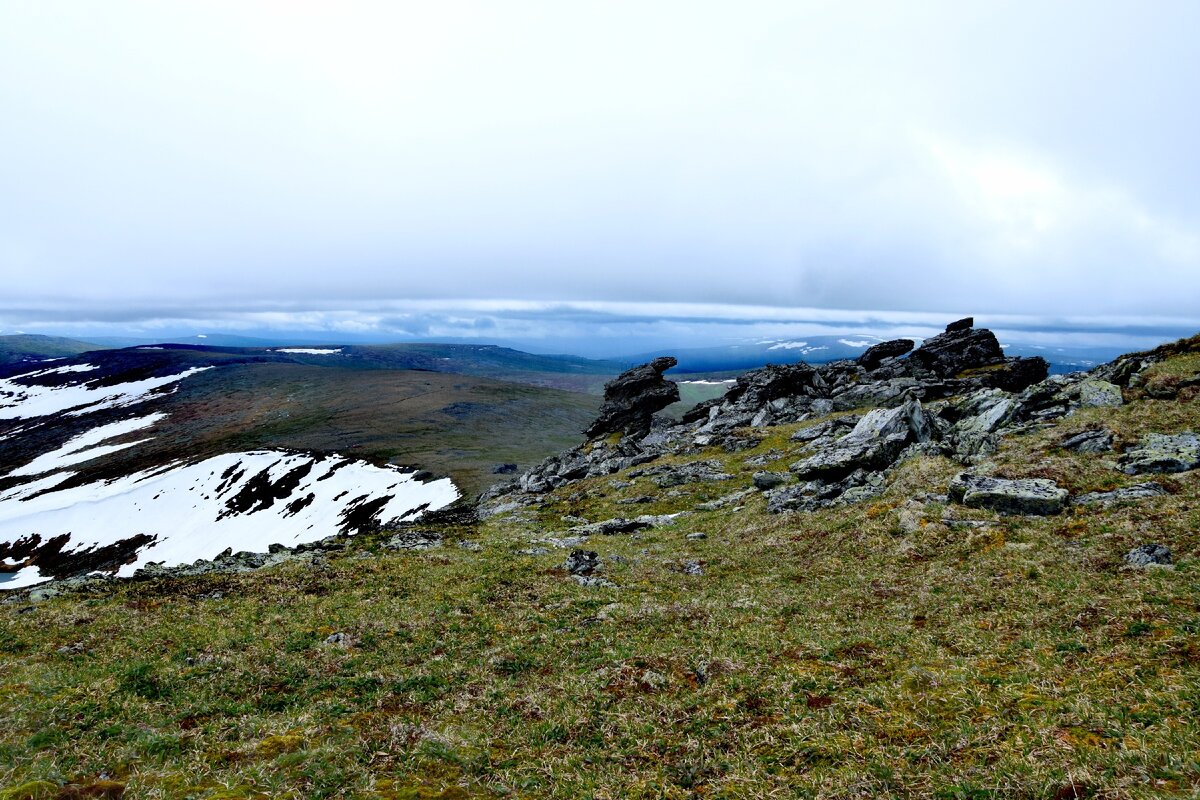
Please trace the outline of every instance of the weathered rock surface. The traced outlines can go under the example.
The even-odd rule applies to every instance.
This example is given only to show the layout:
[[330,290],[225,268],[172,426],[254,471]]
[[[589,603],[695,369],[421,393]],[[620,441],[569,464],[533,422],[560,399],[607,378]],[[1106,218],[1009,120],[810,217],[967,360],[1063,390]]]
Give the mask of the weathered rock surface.
[[1060,513],[1066,506],[1068,491],[1060,488],[1052,481],[1044,479],[1002,479],[963,472],[954,477],[949,486],[948,493],[952,499],[968,507],[992,510],[1004,514],[1049,515]]
[[1096,492],[1080,495],[1072,499],[1072,503],[1076,505],[1090,505],[1097,504],[1108,506],[1119,502],[1137,500],[1163,496],[1168,494],[1167,490],[1161,484],[1154,482],[1147,482],[1106,492]]
[[618,432],[637,438],[647,435],[650,431],[653,414],[680,399],[678,385],[661,377],[664,372],[677,364],[676,358],[662,357],[626,371],[605,385],[604,401],[599,416],[586,431],[587,437],[592,438]]
[[909,356],[910,360],[941,377],[947,378],[954,377],[967,370],[981,368],[1004,363],[1005,357],[998,341],[990,329],[973,329],[973,318],[969,318],[950,324],[943,333],[927,340]]
[[1168,566],[1173,564],[1173,555],[1169,548],[1156,542],[1137,546],[1124,556],[1124,560],[1129,566],[1137,568],[1145,568],[1153,566]]
[[1119,462],[1123,471],[1128,474],[1161,473],[1173,473],[1191,470],[1200,466],[1200,437],[1190,431],[1175,435],[1150,434],[1143,438],[1139,445],[1123,454]]
[[1065,449],[1080,453],[1097,454],[1111,451],[1113,444],[1113,433],[1106,430],[1088,430],[1067,437],[1061,441],[1060,446]]
[[1081,407],[1089,408],[1110,407],[1118,407],[1124,404],[1121,388],[1107,381],[1092,379],[1088,379],[1079,382],[1079,403]]
[[599,554],[594,551],[575,549],[568,556],[563,566],[571,575],[591,575],[600,568]]
[[834,441],[831,445],[804,459],[793,464],[790,469],[802,480],[809,479],[839,480],[858,470],[879,470],[891,465],[909,443],[930,441],[933,429],[919,402],[914,400],[894,409],[876,409],[865,415],[849,433]]
[[870,347],[857,359],[857,363],[868,370],[876,369],[885,359],[895,358],[909,353],[915,345],[914,341],[909,339],[896,339],[879,343]]

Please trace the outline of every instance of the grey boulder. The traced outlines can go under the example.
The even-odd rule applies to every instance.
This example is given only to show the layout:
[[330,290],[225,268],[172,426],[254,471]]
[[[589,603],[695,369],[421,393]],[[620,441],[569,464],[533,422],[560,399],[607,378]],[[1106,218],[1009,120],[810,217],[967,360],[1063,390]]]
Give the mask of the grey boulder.
[[968,507],[992,510],[1002,514],[1015,515],[1051,515],[1059,513],[1065,508],[1069,492],[1060,488],[1052,481],[1044,479],[1002,479],[963,472],[954,477],[949,486],[949,494],[952,499]]
[[1160,473],[1173,473],[1191,470],[1200,465],[1200,437],[1190,431],[1176,435],[1148,434],[1138,446],[1126,452],[1120,459],[1121,468],[1126,474]]

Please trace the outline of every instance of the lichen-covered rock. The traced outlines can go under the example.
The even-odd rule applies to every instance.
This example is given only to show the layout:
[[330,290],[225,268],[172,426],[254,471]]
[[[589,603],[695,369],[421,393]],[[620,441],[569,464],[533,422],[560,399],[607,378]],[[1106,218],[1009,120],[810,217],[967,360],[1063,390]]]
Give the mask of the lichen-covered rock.
[[963,472],[955,476],[950,483],[948,493],[952,499],[968,507],[992,510],[1003,514],[1050,515],[1059,513],[1065,508],[1069,492],[1060,488],[1052,481],[1044,479],[1002,479]]
[[1124,556],[1124,560],[1129,566],[1137,568],[1144,568],[1152,566],[1168,566],[1173,564],[1173,555],[1169,548],[1161,544],[1151,543],[1137,546]]
[[1060,446],[1064,449],[1080,453],[1097,454],[1111,451],[1113,444],[1113,433],[1099,428],[1098,430],[1088,430],[1066,437],[1060,442]]
[[1097,504],[1108,506],[1119,502],[1144,499],[1163,496],[1169,493],[1161,484],[1154,482],[1143,483],[1106,492],[1096,492],[1084,494],[1073,498],[1072,503],[1076,505],[1090,505]]
[[1112,407],[1120,407],[1124,402],[1120,387],[1103,380],[1088,379],[1079,383],[1079,406],[1087,408]]
[[680,399],[678,387],[675,383],[664,379],[661,374],[677,364],[677,359],[670,357],[662,357],[626,371],[605,385],[604,401],[598,417],[586,431],[587,437],[592,438],[618,432],[636,438],[643,437],[650,432],[653,414]]
[[1200,465],[1200,437],[1190,431],[1175,435],[1151,434],[1145,436],[1138,446],[1126,452],[1120,459],[1120,464],[1123,471],[1128,474],[1161,473],[1175,473],[1194,469]]

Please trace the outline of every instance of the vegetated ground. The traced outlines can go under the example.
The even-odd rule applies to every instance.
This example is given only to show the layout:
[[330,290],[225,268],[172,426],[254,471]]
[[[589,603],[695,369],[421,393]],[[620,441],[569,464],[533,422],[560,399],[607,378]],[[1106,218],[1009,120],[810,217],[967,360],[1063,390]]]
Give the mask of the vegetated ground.
[[237,365],[200,374],[182,383],[168,423],[189,425],[189,437],[199,435],[214,453],[266,447],[331,450],[371,460],[411,465],[453,478],[465,495],[471,497],[496,480],[492,470],[499,463],[514,463],[526,467],[579,440],[580,432],[594,416],[601,400],[597,396],[462,375],[391,369],[370,370],[290,364]]
[[[697,504],[751,485],[746,458],[776,450],[780,470],[802,451],[788,436],[815,421],[756,431],[766,438],[751,451],[699,453],[721,461],[734,480],[664,489],[623,474],[573,483],[554,492],[543,507],[481,523],[438,523],[446,545],[425,552],[393,553],[366,535],[318,568],[294,565],[250,574],[117,583],[36,603],[0,603],[0,773],[1,797],[126,797],[131,798],[798,797],[1068,798],[1197,796],[1200,782],[1200,485],[1194,472],[1165,478],[1170,495],[1108,508],[1080,507],[1050,518],[1003,517],[953,506],[952,517],[994,523],[977,529],[950,528],[932,501],[906,533],[898,514],[914,495],[943,492],[958,466],[942,458],[918,457],[902,463],[881,500],[808,514],[768,515],[759,496],[739,508],[696,512]],[[1125,447],[1144,433],[1200,429],[1200,402],[1186,390],[1178,399],[1152,399],[1134,391],[1123,408],[1083,411],[1047,431],[1006,439],[994,461],[1003,474],[1050,477],[1075,493],[1137,483],[1097,455],[1073,455],[1055,446],[1062,436],[1102,421]],[[672,523],[633,534],[591,537],[612,587],[578,585],[562,568],[567,551],[532,541],[565,534],[574,515],[593,520],[686,511]],[[1175,569],[1126,569],[1121,556],[1146,541],[1164,544],[1175,553]],[[1196,375],[1200,359],[1188,354],[1151,368],[1149,387]]]

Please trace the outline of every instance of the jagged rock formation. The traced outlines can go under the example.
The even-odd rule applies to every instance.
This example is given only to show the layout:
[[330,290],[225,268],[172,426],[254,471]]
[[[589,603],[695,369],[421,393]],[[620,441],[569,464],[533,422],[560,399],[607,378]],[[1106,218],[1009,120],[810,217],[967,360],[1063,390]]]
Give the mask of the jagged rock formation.
[[605,385],[604,401],[599,416],[586,431],[586,435],[591,438],[618,432],[634,437],[643,437],[649,432],[654,414],[680,399],[678,385],[662,378],[662,373],[676,365],[677,359],[670,357],[663,357],[626,371]]
[[[670,455],[685,456],[716,445],[731,453],[758,444],[767,427],[841,413],[790,437],[803,448],[788,473],[759,471],[750,488],[701,505],[714,508],[743,502],[748,494],[762,493],[771,512],[810,510],[833,504],[858,502],[881,493],[895,464],[912,454],[945,455],[970,468],[995,453],[1002,435],[1039,428],[1080,408],[1117,406],[1124,402],[1123,392],[1138,382],[1143,369],[1171,354],[1167,349],[1129,355],[1089,372],[1047,377],[1048,367],[1042,358],[1006,358],[994,334],[966,317],[913,350],[913,341],[902,339],[876,344],[855,361],[767,366],[743,374],[723,396],[697,405],[676,424],[653,419],[653,413],[678,397],[674,386],[661,375],[675,361],[663,358],[626,372],[607,386],[601,417],[588,429],[589,443],[546,460],[513,482],[494,487],[480,497],[479,511],[486,516],[538,503],[543,493],[581,478],[608,475]],[[950,494],[963,503],[1010,513],[1052,514],[1061,511],[1069,500],[1065,491],[1043,481],[1010,481],[965,472]],[[1200,465],[1200,445],[1194,437],[1153,438],[1121,459],[1125,471],[1172,471]],[[644,466],[630,475],[650,475],[659,488],[729,479],[716,461]],[[1080,452],[1105,452],[1114,446],[1111,432],[1089,430],[1065,439],[1060,446]],[[617,441],[602,436],[616,430],[625,434]],[[1136,499],[1138,494],[1110,499]]]

